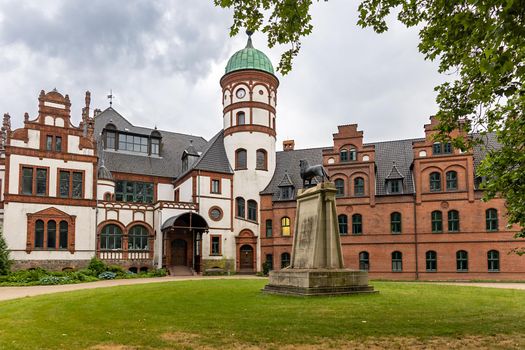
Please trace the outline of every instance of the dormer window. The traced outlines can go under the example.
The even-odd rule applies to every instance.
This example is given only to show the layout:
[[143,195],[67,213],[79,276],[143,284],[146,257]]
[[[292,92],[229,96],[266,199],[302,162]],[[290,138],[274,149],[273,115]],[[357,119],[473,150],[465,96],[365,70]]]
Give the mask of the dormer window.
[[282,186],[284,187],[280,187],[280,197],[278,197],[282,200],[289,200],[293,198],[293,186]]
[[387,193],[390,194],[397,194],[402,193],[403,186],[402,181],[401,179],[396,179],[394,180],[387,180]]

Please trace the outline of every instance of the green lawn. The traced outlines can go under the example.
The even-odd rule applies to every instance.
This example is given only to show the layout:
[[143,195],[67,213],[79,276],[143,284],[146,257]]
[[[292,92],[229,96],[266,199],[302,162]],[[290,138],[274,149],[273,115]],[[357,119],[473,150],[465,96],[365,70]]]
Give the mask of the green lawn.
[[202,280],[117,287],[56,294],[9,301],[0,303],[0,349],[66,349],[205,348],[243,348],[249,346],[256,348],[300,348],[309,345],[308,349],[349,347],[364,341],[378,346],[395,344],[402,348],[420,344],[446,344],[450,342],[467,341],[471,346],[480,347],[525,348],[525,291],[393,282],[373,282],[379,294],[338,297],[302,298],[265,295],[260,292],[267,280],[256,280]]

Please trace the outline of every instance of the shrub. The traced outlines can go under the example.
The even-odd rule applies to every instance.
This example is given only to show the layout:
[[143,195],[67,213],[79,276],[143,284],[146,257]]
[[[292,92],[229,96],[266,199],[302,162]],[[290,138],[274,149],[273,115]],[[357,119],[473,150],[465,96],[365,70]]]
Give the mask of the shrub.
[[90,276],[95,277],[97,276],[96,272],[90,269],[86,268],[85,269],[81,269],[77,271],[76,272],[76,273],[81,274],[86,276]]
[[34,268],[36,269],[21,270],[11,273],[8,280],[10,282],[24,283],[33,282],[39,281],[42,277],[44,277],[50,274],[46,270],[39,268]]
[[105,271],[98,275],[98,278],[101,279],[109,280],[112,279],[116,279],[114,278],[118,275],[116,273],[109,271]]
[[59,277],[55,276],[45,276],[39,279],[39,284],[44,285],[54,285],[71,283],[72,282],[70,278],[66,276]]
[[271,266],[270,262],[266,261],[262,264],[262,270],[264,271],[262,271],[265,276],[267,276],[269,273]]
[[0,275],[7,275],[10,273],[10,269],[12,265],[12,260],[10,260],[9,255],[9,251],[6,243],[3,237],[2,229],[0,227]]
[[160,269],[155,269],[152,271],[145,274],[148,275],[152,277],[163,277],[167,276],[167,270],[162,268]]
[[101,260],[95,257],[93,257],[90,261],[90,262],[87,268],[93,271],[95,275],[99,275],[108,269],[105,263]]
[[106,271],[108,271],[116,273],[117,275],[122,277],[126,275],[126,271],[121,266],[117,265],[110,265],[106,267]]

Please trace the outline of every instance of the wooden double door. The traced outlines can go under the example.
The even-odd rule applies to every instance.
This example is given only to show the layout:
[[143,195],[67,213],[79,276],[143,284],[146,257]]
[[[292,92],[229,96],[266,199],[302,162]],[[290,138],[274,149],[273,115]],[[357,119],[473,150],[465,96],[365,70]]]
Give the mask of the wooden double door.
[[254,263],[254,251],[252,246],[248,245],[242,245],[240,249],[240,269],[243,270],[248,270],[253,271]]

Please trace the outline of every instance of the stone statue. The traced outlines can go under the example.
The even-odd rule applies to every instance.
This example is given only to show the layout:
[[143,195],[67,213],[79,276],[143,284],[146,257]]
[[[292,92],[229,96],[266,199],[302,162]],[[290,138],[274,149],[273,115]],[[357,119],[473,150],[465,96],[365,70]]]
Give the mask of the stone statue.
[[[312,187],[312,180],[317,177],[321,177],[321,182],[329,181],[329,177],[326,171],[322,165],[317,165],[309,166],[308,161],[306,160],[300,160],[300,175],[303,181],[303,188]],[[308,185],[306,185],[306,181],[308,181]]]

